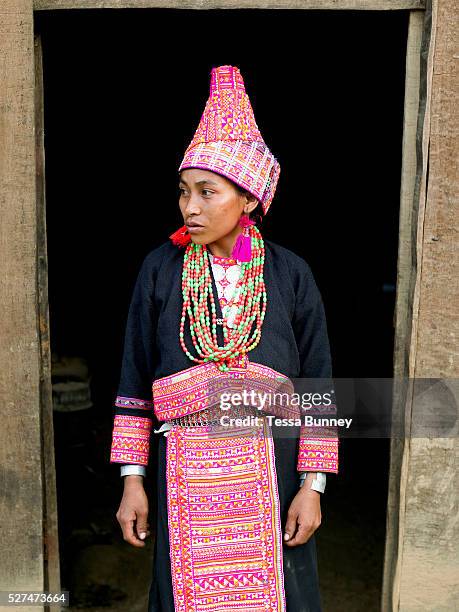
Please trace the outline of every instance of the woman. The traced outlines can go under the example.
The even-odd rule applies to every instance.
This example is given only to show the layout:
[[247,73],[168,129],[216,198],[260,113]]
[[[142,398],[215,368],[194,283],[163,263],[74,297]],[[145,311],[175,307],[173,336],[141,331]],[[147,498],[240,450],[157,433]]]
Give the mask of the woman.
[[322,300],[308,264],[292,252],[262,237],[254,221],[269,210],[280,174],[279,165],[260,135],[239,69],[230,65],[212,68],[210,95],[199,125],[179,168],[180,208],[185,225],[170,236],[170,240],[148,254],[140,270],[129,311],[112,441],[111,462],[123,464],[124,493],[117,515],[125,539],[135,546],[144,546],[148,532],[148,504],[143,485],[152,427],[160,422],[157,475],[158,509],[153,580],[150,588],[149,611],[281,611],[304,612],[321,610],[314,533],[321,521],[320,499],[325,472],[338,472],[338,439],[323,430],[320,438],[305,427],[288,428],[288,434],[257,405],[259,395],[250,395],[250,402],[236,408],[233,394],[229,396],[232,414],[250,419],[228,428],[215,408],[225,389],[277,389],[292,378],[331,379],[331,362]]

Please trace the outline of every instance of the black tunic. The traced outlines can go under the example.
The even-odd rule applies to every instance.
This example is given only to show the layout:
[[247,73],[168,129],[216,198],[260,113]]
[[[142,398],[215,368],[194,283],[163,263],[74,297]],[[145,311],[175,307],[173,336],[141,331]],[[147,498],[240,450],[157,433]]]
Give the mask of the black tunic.
[[[320,293],[308,264],[300,257],[284,247],[264,239],[265,247],[264,277],[267,295],[267,306],[260,342],[248,355],[249,360],[268,366],[291,378],[308,378],[331,379],[331,361],[325,314]],[[118,396],[152,400],[152,381],[196,365],[185,354],[179,342],[179,331],[182,306],[181,279],[184,250],[172,244],[170,240],[149,253],[142,264],[136,283],[128,315],[120,382],[118,389]],[[149,612],[170,612],[174,610],[169,551],[166,492],[166,439],[161,433],[158,448],[157,492],[157,525],[153,578],[150,591]],[[321,608],[318,580],[315,541],[314,535],[304,544],[293,548],[283,547],[284,582],[288,612],[319,612]],[[282,528],[284,527],[289,506],[298,489],[299,481],[296,465],[299,439],[278,435],[274,424],[273,429]],[[145,410],[116,407],[114,413],[146,417]],[[195,354],[188,326],[185,326],[185,342],[191,353]],[[212,276],[214,298],[218,317],[222,317],[216,286]],[[222,329],[218,329],[219,344],[223,345]],[[152,414],[155,428],[159,423]]]

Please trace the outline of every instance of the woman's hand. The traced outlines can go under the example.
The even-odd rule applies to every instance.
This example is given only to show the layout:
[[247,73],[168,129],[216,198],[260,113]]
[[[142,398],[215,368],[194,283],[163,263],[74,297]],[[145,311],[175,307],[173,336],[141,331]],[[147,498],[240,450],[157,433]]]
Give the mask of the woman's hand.
[[145,547],[144,539],[151,533],[148,529],[149,525],[147,521],[148,517],[148,500],[143,485],[143,476],[137,475],[129,475],[124,477],[124,492],[116,517],[122,529],[124,540],[136,547]]
[[293,547],[307,542],[316,529],[320,526],[321,522],[320,493],[309,488],[313,475],[308,473],[304,484],[293,499],[288,511],[284,537],[284,542],[288,547]]

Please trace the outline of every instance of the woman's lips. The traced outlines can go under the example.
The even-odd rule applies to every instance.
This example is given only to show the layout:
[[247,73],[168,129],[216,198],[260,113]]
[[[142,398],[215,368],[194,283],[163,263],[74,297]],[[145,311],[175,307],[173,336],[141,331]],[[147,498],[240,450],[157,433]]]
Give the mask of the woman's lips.
[[202,226],[194,225],[188,226],[187,224],[187,228],[190,234],[191,233],[196,233],[200,231],[206,229]]

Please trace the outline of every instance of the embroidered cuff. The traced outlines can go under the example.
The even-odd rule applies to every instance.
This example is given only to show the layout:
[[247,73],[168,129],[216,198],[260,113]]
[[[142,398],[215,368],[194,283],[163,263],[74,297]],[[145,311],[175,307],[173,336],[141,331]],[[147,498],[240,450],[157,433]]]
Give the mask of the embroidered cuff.
[[147,466],[149,457],[150,434],[152,426],[152,418],[115,414],[111,448],[110,463],[116,463],[133,464]]
[[307,428],[303,428],[299,440],[299,446],[297,462],[297,471],[314,471],[338,473],[338,449],[339,439],[331,437],[305,437],[311,434],[306,431]]

